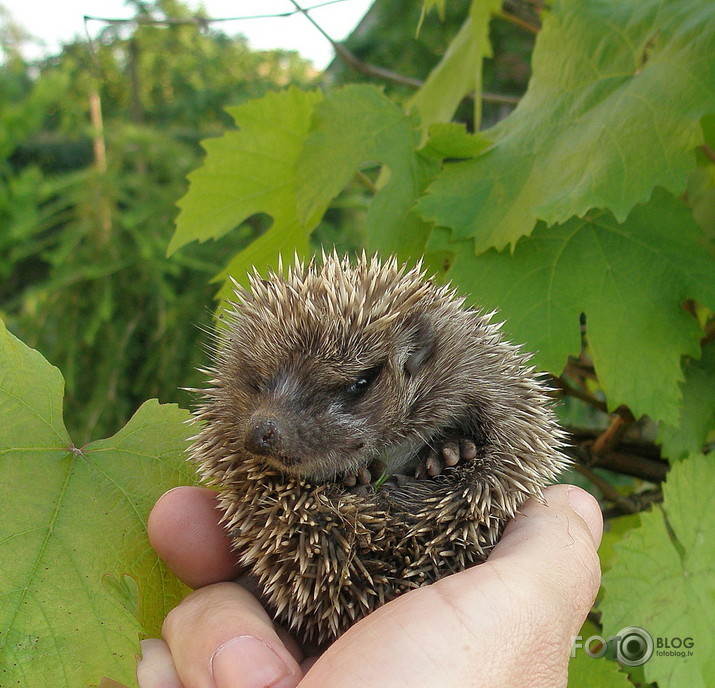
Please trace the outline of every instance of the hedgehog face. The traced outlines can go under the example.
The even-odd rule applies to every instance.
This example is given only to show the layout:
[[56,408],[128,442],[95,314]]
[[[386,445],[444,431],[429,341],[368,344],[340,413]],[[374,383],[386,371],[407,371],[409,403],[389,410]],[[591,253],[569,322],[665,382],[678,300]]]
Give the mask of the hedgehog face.
[[[495,330],[466,308],[450,288],[427,281],[418,268],[408,271],[394,261],[361,260],[356,266],[328,257],[323,267],[297,265],[284,276],[272,274],[265,280],[253,274],[249,290],[236,285],[236,301],[225,315],[227,327],[219,337],[215,369],[215,388],[205,392],[209,401],[199,414],[214,427],[232,456],[260,457],[267,465],[295,476],[321,481],[337,480],[381,460],[391,473],[411,468],[417,457],[455,418],[480,416],[478,409],[488,403],[489,389],[496,389],[499,399],[505,398],[504,386],[490,380],[490,338],[496,341]],[[489,434],[480,427],[472,427],[468,436],[474,438]]]
[[299,321],[282,342],[276,342],[269,357],[262,347],[265,331],[259,321],[237,312],[234,331],[242,334],[223,349],[222,367],[230,383],[223,391],[218,415],[229,417],[237,443],[249,454],[261,457],[268,465],[290,474],[318,481],[335,480],[355,472],[381,457],[397,463],[389,468],[395,470],[414,457],[430,430],[424,422],[411,429],[409,418],[419,392],[418,383],[422,367],[430,358],[433,342],[423,337],[420,328],[399,320],[379,332],[379,338],[353,329],[343,337],[316,338],[316,321],[308,318]]

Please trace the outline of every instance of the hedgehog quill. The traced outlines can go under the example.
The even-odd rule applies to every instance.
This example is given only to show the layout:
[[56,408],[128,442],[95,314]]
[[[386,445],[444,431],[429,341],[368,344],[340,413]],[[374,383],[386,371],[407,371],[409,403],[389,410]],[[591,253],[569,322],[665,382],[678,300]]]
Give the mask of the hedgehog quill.
[[363,256],[353,263],[332,253],[320,263],[296,264],[263,279],[254,271],[248,290],[235,284],[235,299],[224,315],[224,327],[217,332],[210,385],[195,416],[201,427],[190,450],[204,480],[218,487],[223,519],[241,563],[255,575],[276,618],[307,642],[325,647],[364,615],[404,593],[485,560],[505,526],[528,496],[538,496],[568,463],[561,450],[564,437],[554,417],[547,391],[538,381],[527,354],[505,340],[490,315],[467,307],[452,288],[435,284],[419,269]]

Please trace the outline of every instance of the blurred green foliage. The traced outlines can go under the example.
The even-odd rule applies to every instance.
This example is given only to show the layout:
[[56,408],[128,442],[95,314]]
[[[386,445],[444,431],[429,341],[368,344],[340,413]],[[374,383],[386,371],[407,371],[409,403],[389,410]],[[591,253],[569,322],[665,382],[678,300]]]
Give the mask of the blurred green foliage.
[[[66,380],[66,422],[77,442],[114,433],[147,397],[189,405],[189,398],[179,388],[200,382],[195,369],[204,359],[202,330],[210,324],[213,287],[208,283],[224,264],[225,257],[241,249],[262,227],[254,220],[222,241],[184,251],[168,259],[165,251],[173,229],[176,202],[187,189],[186,174],[201,163],[200,139],[217,135],[234,124],[222,109],[289,84],[311,85],[315,76],[310,64],[294,53],[282,51],[253,52],[245,40],[193,25],[156,26],[139,23],[131,28],[109,25],[89,42],[79,41],[65,46],[60,53],[37,64],[26,64],[17,48],[18,32],[3,31],[3,63],[0,69],[0,313],[12,331],[62,369]],[[176,0],[160,0],[154,3],[133,2],[137,17],[190,18],[189,10]],[[90,98],[98,94],[104,122],[103,133],[90,123]],[[100,141],[106,149],[106,164],[96,161],[93,146]]]
[[[90,39],[66,44],[59,53],[34,64],[24,61],[20,47],[27,37],[4,11],[0,73],[0,314],[13,332],[62,370],[66,379],[66,421],[71,434],[81,442],[117,431],[147,397],[189,405],[189,395],[180,388],[201,384],[196,368],[203,363],[215,287],[209,281],[224,269],[227,261],[271,225],[266,215],[255,215],[219,241],[186,247],[167,259],[166,252],[176,214],[175,203],[187,190],[186,176],[204,157],[200,142],[235,127],[225,109],[290,84],[310,88],[319,78],[308,62],[289,51],[251,51],[244,37],[230,37],[196,21],[190,9],[177,0],[130,1],[138,19],[185,19],[187,24],[89,24]],[[447,49],[469,3],[463,0],[450,3],[442,19],[432,10],[420,24],[421,3],[414,0],[376,3],[346,45],[361,59],[423,80]],[[347,187],[323,217],[311,238],[311,246],[325,245],[348,251],[365,244],[369,197],[359,179]],[[503,23],[493,29],[492,42],[506,46],[485,69],[485,87],[519,94],[525,89],[532,37]],[[327,81],[354,81],[360,76],[335,62],[328,71]],[[105,128],[96,132],[90,117],[90,97],[98,94]],[[93,147],[100,138],[106,148],[106,166],[97,164]],[[406,100],[414,88],[387,86],[398,100]],[[493,119],[507,111],[486,108],[485,114]],[[469,123],[470,107],[465,103],[460,117]],[[503,60],[519,65],[514,71],[503,70]]]

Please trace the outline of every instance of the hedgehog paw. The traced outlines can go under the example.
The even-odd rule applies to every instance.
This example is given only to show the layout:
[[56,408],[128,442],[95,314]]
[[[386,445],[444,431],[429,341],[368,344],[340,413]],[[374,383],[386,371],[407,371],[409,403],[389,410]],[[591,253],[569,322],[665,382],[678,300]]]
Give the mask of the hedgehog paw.
[[369,469],[363,466],[358,469],[357,471],[346,474],[343,479],[342,484],[347,487],[354,487],[357,485],[366,485],[370,483],[372,479],[372,475]]
[[467,439],[459,439],[445,442],[440,449],[431,449],[423,462],[419,465],[415,476],[419,478],[430,477],[434,477],[442,473],[445,468],[457,465],[462,460],[473,460],[477,455],[477,447],[474,441]]

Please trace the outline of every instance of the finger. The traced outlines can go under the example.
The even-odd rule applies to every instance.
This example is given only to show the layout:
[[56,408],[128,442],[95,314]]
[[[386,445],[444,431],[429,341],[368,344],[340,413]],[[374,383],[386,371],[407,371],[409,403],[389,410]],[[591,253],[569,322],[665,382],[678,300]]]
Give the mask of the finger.
[[298,662],[280,639],[270,619],[257,600],[239,585],[232,583],[218,583],[200,589],[188,596],[180,605],[170,612],[164,624],[163,634],[170,648],[175,667],[184,685],[199,688],[295,688],[302,675]]
[[156,503],[149,517],[148,528],[150,542],[159,556],[180,579],[193,588],[220,581],[233,580],[241,574],[234,555],[230,549],[230,541],[222,527],[218,523],[220,515],[217,506],[216,493],[209,489],[197,487],[178,487],[164,494]]
[[141,643],[142,656],[137,665],[137,681],[139,688],[184,688],[174,666],[172,655],[167,645],[163,640],[155,639],[145,639]]
[[[601,531],[592,498],[574,492],[575,511],[569,499],[570,487],[556,486],[545,491],[546,505],[530,499],[519,517],[510,524],[488,562],[407,594],[377,610],[353,627],[325,652],[304,679],[300,688],[323,686],[372,685],[390,686],[421,685],[460,686],[527,685],[537,688],[565,685],[572,636],[577,633],[595,597],[601,575],[595,548]],[[350,683],[340,678],[350,676]]]

